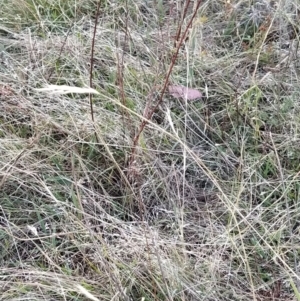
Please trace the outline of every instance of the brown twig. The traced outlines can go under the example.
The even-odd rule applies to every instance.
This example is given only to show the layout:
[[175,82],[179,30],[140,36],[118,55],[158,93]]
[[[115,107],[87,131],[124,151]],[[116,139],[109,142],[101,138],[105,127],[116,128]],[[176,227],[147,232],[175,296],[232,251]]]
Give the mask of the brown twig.
[[[170,65],[166,75],[164,83],[158,100],[156,104],[153,108],[148,111],[148,110],[145,111],[145,115],[146,119],[150,120],[156,111],[163,101],[163,97],[166,92],[169,83],[169,79],[170,77],[176,61],[178,57],[179,51],[180,49],[187,37],[189,28],[191,27],[196,15],[202,1],[203,0],[199,0],[197,4],[196,8],[186,27],[184,32],[179,40],[179,42],[177,43],[175,52],[172,57]],[[135,160],[136,149],[140,136],[148,122],[144,119],[141,123],[138,131],[136,135],[133,140],[133,145],[129,162],[129,172],[131,171],[133,163]],[[182,22],[181,22],[179,26],[182,26]],[[187,5],[189,2],[188,0]],[[181,33],[181,28],[180,31]]]
[[[55,64],[56,64],[61,56],[62,53],[66,44],[68,37],[75,22],[69,27],[69,28],[66,34],[65,38],[61,47],[57,58],[56,59]],[[47,81],[49,81],[55,69],[56,68],[52,68],[52,69],[49,74],[47,78]]]
[[[96,12],[94,28],[93,34],[91,51],[90,64],[90,75],[89,82],[91,89],[93,86],[93,70],[94,54],[95,42],[96,38],[97,26],[100,13],[100,8],[101,0],[99,0],[97,4],[97,8]],[[91,117],[94,125],[95,120],[94,117],[93,98],[92,94],[89,94],[89,98],[90,110]],[[95,128],[95,137],[98,144],[99,142],[99,141]]]
[[[182,31],[183,22],[186,17],[186,16],[190,2],[190,0],[188,0],[185,5],[183,13],[181,17],[181,19],[177,29],[174,41],[174,48],[176,48],[179,41],[180,41],[181,29]],[[188,26],[187,28],[189,28]]]

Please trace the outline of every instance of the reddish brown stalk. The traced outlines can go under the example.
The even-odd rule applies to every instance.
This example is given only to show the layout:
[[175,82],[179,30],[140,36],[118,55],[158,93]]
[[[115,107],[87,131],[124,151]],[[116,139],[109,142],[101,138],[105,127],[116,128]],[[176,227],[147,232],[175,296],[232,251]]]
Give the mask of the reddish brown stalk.
[[[133,145],[129,162],[129,172],[130,172],[132,168],[132,164],[134,163],[135,159],[136,150],[137,146],[140,136],[148,122],[147,120],[150,120],[156,111],[163,101],[163,97],[166,92],[169,83],[169,79],[173,69],[176,61],[178,57],[178,54],[180,49],[187,37],[189,28],[192,26],[193,21],[195,18],[201,4],[202,0],[199,0],[197,4],[196,8],[186,27],[184,32],[179,40],[179,42],[176,46],[176,50],[172,57],[170,65],[166,75],[162,90],[161,91],[159,98],[156,104],[150,111],[146,110],[144,115],[145,119],[141,122],[139,129],[136,135],[133,140]],[[180,27],[182,24],[181,22]]]
[[[100,13],[100,8],[101,0],[99,0],[97,4],[97,8],[96,13],[95,22],[93,34],[91,51],[90,64],[90,86],[92,89],[93,85],[93,73],[94,55],[95,42],[96,38],[97,26]],[[90,112],[93,123],[93,126],[95,121],[94,119],[94,115],[93,100],[92,94],[89,94]],[[99,139],[95,128],[95,136],[97,143],[99,143]]]
[[[183,13],[181,17],[180,23],[179,23],[175,37],[174,42],[174,48],[176,48],[179,41],[180,41],[180,37],[183,24],[183,22],[186,17],[186,16],[190,2],[190,0],[188,0],[185,5]],[[187,28],[189,28],[188,26]]]

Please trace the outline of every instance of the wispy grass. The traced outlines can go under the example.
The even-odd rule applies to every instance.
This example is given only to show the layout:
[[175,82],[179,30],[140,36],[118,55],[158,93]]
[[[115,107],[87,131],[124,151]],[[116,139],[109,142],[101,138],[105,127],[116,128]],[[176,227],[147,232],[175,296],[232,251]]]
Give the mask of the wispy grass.
[[[299,52],[299,4],[295,1],[223,1],[213,0],[202,2],[186,35],[182,37],[196,9],[198,1],[100,1],[100,15],[95,15],[97,1],[4,1],[0,1],[0,154],[0,285],[2,300],[146,300],[299,300],[299,166]],[[201,90],[205,97],[194,102],[172,98],[164,89],[169,83]],[[91,58],[93,38],[95,43],[92,69]],[[99,22],[94,32],[96,17]]]

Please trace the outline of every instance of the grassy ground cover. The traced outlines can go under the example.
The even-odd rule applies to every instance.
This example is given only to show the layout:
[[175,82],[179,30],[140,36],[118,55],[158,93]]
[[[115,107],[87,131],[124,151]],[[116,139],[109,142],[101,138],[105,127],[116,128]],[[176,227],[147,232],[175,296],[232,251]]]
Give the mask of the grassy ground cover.
[[[299,0],[266,1],[232,0],[181,1],[111,0],[0,0],[0,300],[77,300],[205,301],[246,300],[300,300],[299,248],[300,182],[300,115]],[[200,90],[203,96],[198,100],[180,99],[170,96],[169,84]],[[69,94],[38,90],[50,85],[85,88],[92,87],[97,94],[79,93],[68,88]]]

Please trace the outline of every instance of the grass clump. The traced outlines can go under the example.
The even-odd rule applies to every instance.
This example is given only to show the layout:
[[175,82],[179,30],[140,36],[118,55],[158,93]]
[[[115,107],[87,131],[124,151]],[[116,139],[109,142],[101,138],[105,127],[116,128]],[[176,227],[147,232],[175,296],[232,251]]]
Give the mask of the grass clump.
[[[298,137],[299,119],[299,43],[298,4],[294,1],[207,1],[198,6],[190,1],[89,1],[4,1],[0,2],[0,60],[0,264],[1,296],[3,300],[206,300],[299,300],[299,165]],[[172,84],[202,90],[203,97],[194,101],[174,98],[167,88]],[[55,85],[81,88],[92,87],[95,94],[70,92],[56,94],[37,90],[48,85]]]

